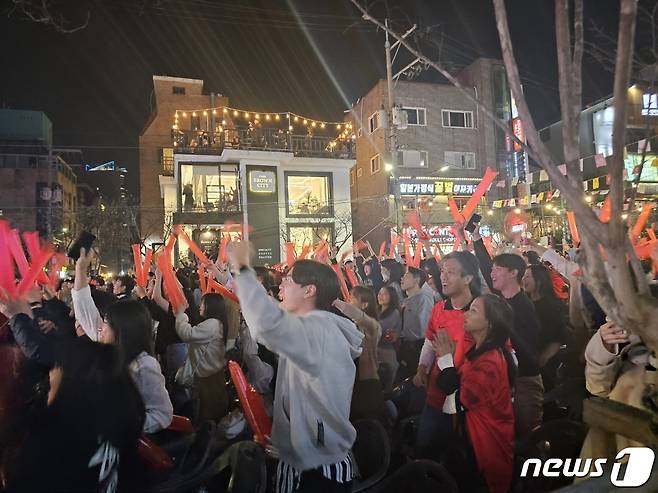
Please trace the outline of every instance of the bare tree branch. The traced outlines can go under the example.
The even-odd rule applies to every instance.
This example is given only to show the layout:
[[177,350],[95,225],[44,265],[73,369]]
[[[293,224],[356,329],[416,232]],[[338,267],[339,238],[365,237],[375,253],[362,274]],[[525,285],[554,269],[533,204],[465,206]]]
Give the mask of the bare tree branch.
[[13,5],[7,14],[10,16],[18,12],[31,21],[51,27],[63,34],[71,34],[86,28],[88,26],[91,16],[91,11],[87,10],[84,22],[74,27],[67,27],[67,21],[64,15],[59,13],[55,14],[51,13],[48,0],[12,0]]

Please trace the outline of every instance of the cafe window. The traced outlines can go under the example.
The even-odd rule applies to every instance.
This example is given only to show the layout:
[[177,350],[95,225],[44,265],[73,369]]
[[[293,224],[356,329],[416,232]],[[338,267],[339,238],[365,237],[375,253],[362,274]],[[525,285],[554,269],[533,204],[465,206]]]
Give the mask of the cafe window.
[[180,191],[181,195],[180,206],[183,212],[237,212],[241,211],[240,202],[240,186],[237,165],[223,165],[181,164],[180,171]]
[[285,173],[287,216],[329,216],[333,215],[332,206],[331,174],[311,173],[298,174],[296,173]]
[[334,244],[333,236],[334,236],[334,223],[328,223],[326,224],[317,225],[311,224],[288,224],[287,229],[288,235],[288,239],[295,244],[296,255],[299,255],[305,245],[315,245],[322,240],[326,240],[330,244]]
[[201,129],[200,118],[200,116],[191,116],[190,119],[190,130],[195,131],[197,131]]

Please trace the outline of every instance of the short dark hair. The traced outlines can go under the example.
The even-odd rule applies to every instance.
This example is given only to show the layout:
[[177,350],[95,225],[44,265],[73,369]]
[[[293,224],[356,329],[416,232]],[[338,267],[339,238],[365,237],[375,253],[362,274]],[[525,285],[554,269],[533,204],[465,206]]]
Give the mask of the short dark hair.
[[419,269],[415,267],[409,266],[408,268],[407,266],[407,271],[418,281],[419,285],[419,287],[422,287],[425,283],[426,282],[428,277],[427,273],[423,270]]
[[92,299],[102,318],[105,318],[108,308],[113,304],[117,302],[117,298],[113,294],[109,292],[96,289],[92,289],[91,292]]
[[472,253],[464,251],[454,251],[443,257],[442,261],[450,260],[451,259],[455,260],[460,264],[462,271],[462,276],[471,275],[472,279],[469,286],[472,296],[479,296],[481,292],[481,282],[479,272],[480,269],[478,260]]
[[314,285],[316,288],[316,310],[332,311],[332,303],[341,297],[341,293],[337,275],[332,268],[325,264],[313,260],[303,259],[295,262],[291,270],[291,276],[294,282],[302,286]]
[[401,279],[404,274],[404,268],[402,264],[393,259],[384,259],[381,263],[382,267],[387,269],[390,273],[389,282],[394,282],[399,283]]
[[152,319],[148,310],[142,302],[137,300],[123,300],[113,304],[108,308],[105,319],[110,326],[115,335],[116,343],[127,364],[131,363],[140,353],[144,352],[153,355]]
[[128,275],[118,276],[117,280],[121,282],[121,283],[126,289],[126,293],[130,294],[135,287],[135,280],[130,276]]
[[508,253],[504,253],[496,256],[493,260],[494,265],[505,268],[509,270],[517,270],[517,280],[520,285],[525,272],[526,268],[526,263],[520,255]]

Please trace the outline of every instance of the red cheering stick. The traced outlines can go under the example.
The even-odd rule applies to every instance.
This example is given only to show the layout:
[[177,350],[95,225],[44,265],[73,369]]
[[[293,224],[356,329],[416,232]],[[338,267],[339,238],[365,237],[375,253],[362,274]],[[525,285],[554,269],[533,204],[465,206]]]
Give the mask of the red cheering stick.
[[573,211],[568,211],[566,214],[571,235],[573,242],[575,246],[580,246],[580,238],[575,219],[575,215]]
[[217,293],[239,304],[239,300],[237,296],[232,292],[215,280],[213,279],[207,281],[208,289],[212,292]]
[[358,240],[353,246],[353,252],[356,253],[360,252],[362,250],[367,248],[367,244],[362,240]]
[[289,269],[294,265],[295,261],[295,243],[293,242],[287,242],[285,243],[286,255],[286,263]]
[[384,258],[385,254],[386,246],[386,241],[383,241],[380,246],[378,254],[378,258],[380,261]]
[[174,246],[176,242],[176,236],[172,233],[166,243],[163,251],[166,255],[170,255],[173,250]]
[[420,220],[420,215],[417,211],[415,212],[410,212],[407,216],[407,220],[408,224],[416,230],[418,238],[421,240],[427,240],[431,239],[423,227]]
[[433,247],[433,251],[434,251],[433,255],[438,264],[442,259],[441,255],[441,251],[438,245],[434,244]]
[[419,240],[416,244],[416,248],[414,256],[414,267],[419,268],[421,263],[422,257],[422,252],[423,246],[422,244]]
[[56,287],[59,277],[59,273],[62,267],[67,263],[68,259],[66,255],[62,254],[55,254],[51,259],[49,269],[49,282],[48,286],[52,289]]
[[633,242],[640,235],[643,230],[650,215],[654,207],[654,203],[649,203],[644,205],[640,214],[633,228],[632,227],[631,238]]
[[651,228],[650,228],[646,230],[650,240],[657,240],[656,234],[654,230]]
[[19,283],[16,291],[19,296],[24,294],[28,291],[33,288],[38,278],[44,274],[43,269],[51,257],[52,255],[52,251],[48,249],[41,250],[37,256],[31,256],[31,263],[30,268],[26,274]]
[[347,278],[351,286],[354,287],[359,285],[359,282],[357,277],[354,271],[349,269],[346,269],[345,273],[346,271]]
[[139,244],[132,244],[131,247],[133,255],[134,261],[135,276],[137,285],[144,288],[147,286],[144,281],[143,270],[143,265],[141,259],[141,253]]
[[[40,240],[37,232],[25,232],[23,235],[23,239],[26,245],[29,255],[31,264],[32,263],[41,256],[44,251],[52,256],[53,252],[52,246],[49,246],[44,249],[42,249]],[[47,275],[43,270],[43,263],[39,268],[39,272],[35,281],[42,285],[48,285],[50,281]]]
[[327,263],[328,259],[329,251],[329,243],[325,240],[321,240],[316,248],[313,256],[316,261],[323,263]]
[[9,230],[7,222],[3,221],[0,221],[0,286],[11,296],[15,293],[16,285],[14,275],[14,265],[13,265],[11,252],[8,243]]
[[304,246],[303,244],[302,250],[299,256],[299,259],[306,259],[306,258],[310,252],[312,245],[310,244],[305,244]]
[[336,264],[332,264],[332,267],[336,274],[338,278],[344,302],[349,300],[349,291],[340,265]]
[[610,198],[608,194],[604,200],[604,202],[601,210],[599,216],[599,220],[603,223],[607,223],[610,221],[611,215],[611,209]]
[[489,167],[486,168],[484,176],[478,185],[474,193],[468,200],[462,211],[463,221],[461,222],[465,223],[469,220],[476,209],[481,199],[488,190],[493,181],[498,174],[498,172]]
[[18,230],[13,229],[8,232],[7,240],[9,248],[16,264],[22,277],[26,276],[29,269],[29,265],[21,242]]
[[239,364],[234,361],[229,361],[228,366],[230,374],[246,419],[253,433],[256,437],[258,443],[263,444],[267,443],[268,439],[271,435],[272,423],[266,412],[262,397],[256,391],[252,386],[248,384],[244,374]]
[[178,236],[187,244],[189,248],[192,252],[202,264],[209,264],[210,261],[205,254],[201,249],[187,234],[181,227],[178,232]]
[[455,222],[463,224],[465,222],[464,217],[459,211],[458,207],[455,200],[451,197],[448,201],[448,203],[450,210],[452,216]]
[[167,297],[172,307],[173,312],[177,313],[179,307],[184,306],[187,302],[180,285],[177,280],[173,271],[169,255],[159,255],[157,259],[157,264],[162,274],[162,275]]

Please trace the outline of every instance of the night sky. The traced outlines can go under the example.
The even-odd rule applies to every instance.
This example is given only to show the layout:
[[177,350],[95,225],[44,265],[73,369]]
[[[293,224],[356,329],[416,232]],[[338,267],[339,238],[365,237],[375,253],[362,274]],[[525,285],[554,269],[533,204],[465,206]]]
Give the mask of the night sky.
[[[0,105],[8,108],[42,110],[53,120],[56,146],[82,148],[86,162],[99,163],[113,158],[129,169],[129,188],[134,195],[137,188],[138,136],[149,115],[153,74],[204,79],[206,90],[228,95],[233,106],[260,111],[291,111],[320,119],[341,121],[343,112],[385,74],[383,34],[361,19],[349,0],[272,0],[268,1],[158,0],[60,0],[62,4],[75,5],[74,10],[63,10],[72,23],[83,17],[86,7],[92,11],[89,27],[72,34],[61,34],[50,27],[25,20],[16,14],[0,18],[3,47],[0,54]],[[458,70],[479,56],[500,57],[491,0],[369,1],[379,19],[388,15],[399,32],[417,22],[420,39],[414,40],[426,53]],[[528,99],[539,126],[559,119],[552,0],[513,0],[507,2],[512,33]],[[595,42],[594,24],[615,36],[617,2],[613,0],[585,0],[587,37]],[[612,92],[611,74],[589,56],[585,58],[584,103],[592,102]],[[429,71],[420,75],[420,80],[442,81],[436,73]],[[402,53],[396,65],[401,68],[410,58]]]

